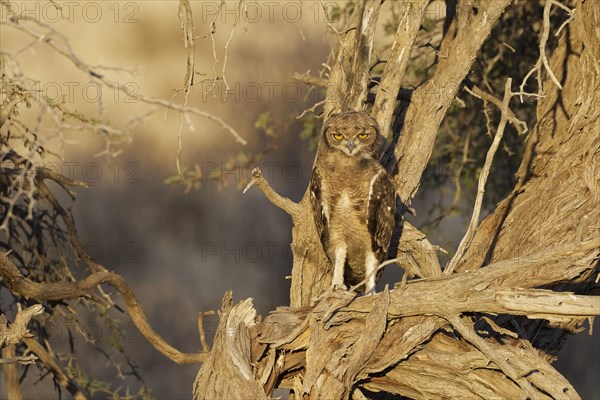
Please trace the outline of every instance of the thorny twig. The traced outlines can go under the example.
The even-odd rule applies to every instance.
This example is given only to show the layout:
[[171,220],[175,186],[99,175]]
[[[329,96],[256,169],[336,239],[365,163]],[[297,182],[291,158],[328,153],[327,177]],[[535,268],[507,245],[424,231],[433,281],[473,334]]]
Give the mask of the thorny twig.
[[[180,0],[178,14],[184,38],[184,45],[187,50],[186,74],[184,82],[184,100],[183,105],[187,106],[191,86],[193,85],[195,73],[195,53],[194,28],[192,10],[189,0]],[[176,158],[176,166],[178,174],[182,175],[180,160],[183,148],[182,141],[182,134],[184,114],[180,113],[179,117],[178,140],[178,150]],[[194,128],[191,124],[190,128]]]
[[57,383],[71,393],[71,394],[75,400],[84,400],[90,398],[90,396],[86,389],[80,386],[72,377],[69,373],[65,372],[57,362],[57,356],[52,350],[48,341],[45,342],[46,347],[33,338],[25,338],[24,341],[29,350],[37,355],[42,363],[48,368],[53,375]]
[[[486,92],[479,88],[474,84],[470,89],[467,85],[463,89],[473,96],[482,100],[485,102],[489,102],[493,104],[501,110],[503,102],[499,99],[491,94]],[[509,107],[507,110],[507,119],[515,128],[520,136],[528,132],[528,128],[526,123],[518,118]]]
[[38,361],[38,357],[34,354],[30,354],[26,356],[17,356],[6,359],[2,358],[0,360],[0,365],[5,364],[18,364],[25,365],[34,364]]
[[471,220],[466,233],[460,243],[456,253],[449,263],[443,274],[451,274],[454,270],[470,244],[474,236],[479,222],[479,218],[483,200],[483,196],[485,192],[485,186],[493,160],[494,156],[502,138],[508,118],[508,111],[510,100],[514,94],[511,90],[512,79],[508,78],[505,85],[505,91],[501,111],[501,118],[494,139],[490,148],[487,153],[485,162],[479,177],[478,188],[477,195]]
[[[19,30],[37,39],[36,43],[43,42],[50,46],[60,54],[72,62],[74,66],[92,77],[95,81],[99,82],[105,86],[123,93],[131,99],[137,101],[152,105],[156,105],[185,114],[193,114],[214,121],[231,134],[237,142],[243,145],[248,143],[241,137],[239,133],[222,119],[210,113],[191,106],[178,104],[161,98],[147,96],[133,92],[128,84],[123,84],[111,80],[96,71],[94,66],[89,65],[78,56],[72,49],[67,39],[52,27],[47,24],[26,16],[19,15],[11,17],[8,21],[2,23]],[[41,33],[22,24],[14,21],[30,21],[47,30],[47,33]],[[48,40],[49,36],[59,38],[61,42],[54,40]]]

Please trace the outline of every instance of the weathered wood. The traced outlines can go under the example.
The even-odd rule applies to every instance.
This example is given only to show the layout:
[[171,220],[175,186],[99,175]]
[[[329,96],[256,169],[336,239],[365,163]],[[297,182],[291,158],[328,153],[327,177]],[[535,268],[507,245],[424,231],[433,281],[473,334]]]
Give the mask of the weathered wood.
[[584,2],[579,8],[569,36],[562,35],[559,45],[550,61],[551,68],[563,84],[564,90],[560,91],[549,79],[545,81],[543,87],[544,96],[540,99],[538,107],[538,121],[528,136],[525,154],[517,174],[518,181],[513,191],[480,226],[471,247],[459,265],[458,271],[477,269],[494,261],[523,256],[559,244],[598,237],[600,229],[600,191],[598,150],[600,146],[600,106],[597,100],[600,87],[600,72],[597,67],[600,56],[600,33],[589,25],[600,19],[600,11],[594,3]]
[[256,322],[256,312],[253,307],[250,299],[245,300],[234,306],[232,302],[231,292],[227,292],[223,300],[223,307],[211,354],[208,359],[201,367],[194,384],[194,398],[199,399],[268,399],[252,364],[251,355],[251,339],[249,330]]
[[[9,364],[5,364],[2,369],[4,378],[6,394],[10,399],[19,400],[23,399],[22,393],[19,380],[19,373],[16,362]],[[2,348],[1,355],[2,359],[7,360],[16,357],[15,344],[8,344]]]
[[[362,323],[346,324],[342,327],[338,326],[328,326],[327,322],[317,313],[311,314],[311,322],[307,328],[310,329],[310,342],[306,352],[306,370],[301,394],[309,394],[311,398],[335,399],[347,399],[351,393],[356,378],[360,373],[365,364],[377,347],[386,329],[387,323],[387,312],[390,300],[388,289],[378,295],[372,310]],[[321,303],[316,307],[317,311],[323,305],[328,306],[329,302]]]
[[[545,276],[536,272],[543,268],[547,259],[569,253],[584,253],[600,245],[600,239],[582,245],[578,250],[564,246],[556,251],[534,256],[527,260],[515,260],[500,263],[478,271],[440,278],[411,281],[391,291],[358,298],[349,293],[332,292],[320,298],[314,307],[298,309],[280,308],[257,324],[248,301],[239,305],[249,317],[244,335],[224,347],[222,336],[218,333],[213,354],[216,363],[228,358],[239,361],[218,365],[203,366],[203,371],[228,370],[234,365],[257,366],[255,377],[265,376],[265,370],[276,371],[274,359],[283,359],[278,375],[288,374],[300,368],[304,368],[302,392],[313,398],[348,398],[356,382],[366,382],[364,387],[370,390],[383,390],[392,385],[390,392],[409,396],[422,390],[422,398],[430,397],[439,384],[431,382],[432,377],[406,381],[411,371],[440,371],[446,389],[438,391],[438,395],[469,389],[471,395],[484,393],[496,384],[506,389],[501,395],[508,398],[521,390],[503,375],[506,371],[494,366],[486,356],[466,344],[476,339],[483,342],[490,353],[508,362],[505,367],[513,371],[514,376],[541,390],[536,396],[543,398],[543,393],[552,393],[553,398],[577,398],[576,392],[564,378],[531,348],[524,349],[487,342],[475,331],[460,331],[466,342],[454,338],[449,345],[447,335],[438,334],[428,343],[420,347],[448,323],[439,315],[459,315],[466,312],[515,314],[560,321],[565,317],[580,317],[588,315],[600,315],[600,306],[594,297],[560,293],[537,289],[510,289],[511,285],[534,288],[542,283],[572,279],[592,266],[573,265],[565,271],[556,270]],[[269,350],[263,349],[242,361],[238,348],[248,349],[250,337],[268,346]],[[217,387],[222,375],[198,377],[208,387]],[[513,301],[515,295],[546,300],[530,303],[525,307]],[[232,325],[226,308],[218,332]],[[454,370],[462,371],[462,378],[449,383]],[[517,270],[529,278],[521,283],[516,277]],[[386,380],[374,378],[385,371]],[[455,360],[445,366],[445,360],[451,357]],[[489,369],[495,373],[481,372],[479,368]],[[240,340],[247,344],[233,346]],[[563,305],[566,298],[570,306]]]
[[[538,121],[530,131],[524,156],[516,176],[518,180],[514,189],[482,223],[478,229],[472,245],[458,265],[458,271],[475,270],[501,260],[527,257],[532,253],[559,245],[600,237],[600,164],[598,154],[600,150],[600,104],[597,99],[600,91],[600,71],[597,66],[600,55],[600,33],[595,27],[600,17],[600,9],[592,2],[578,3],[574,21],[569,26],[569,35],[563,34],[548,64],[563,86],[562,92],[548,77],[542,84],[543,95],[538,104]],[[564,332],[537,322],[521,320],[524,336],[533,340],[533,345],[544,350],[547,358],[552,360],[564,341]],[[596,270],[590,269],[578,277],[551,285],[555,290],[585,293],[593,289]],[[551,270],[563,270],[575,261],[583,265],[598,265],[600,248],[595,248],[577,258],[562,258],[549,261],[542,273]],[[578,323],[573,320],[559,324],[567,332],[576,331]]]
[[460,1],[458,5],[458,28],[455,37],[449,42],[447,54],[443,54],[437,66],[433,77],[423,85],[414,91],[405,119],[401,137],[394,151],[397,168],[394,173],[400,199],[407,205],[417,191],[421,178],[432,152],[438,129],[451,103],[465,78],[481,47],[505,9],[512,2],[509,0],[496,0],[480,3],[476,13],[472,6],[472,2]]
[[[381,376],[375,376],[362,385],[365,389],[397,394],[417,399],[448,398],[497,398],[509,400],[522,397],[522,392],[513,381],[503,378],[501,372],[479,351],[463,344],[447,335],[439,334],[426,347]],[[526,378],[540,388],[544,387],[551,391],[553,398],[574,399],[579,398],[571,385],[548,363],[529,350],[520,349],[507,351],[502,346],[490,344],[499,356],[506,357],[513,367],[525,375],[534,367],[536,371]],[[545,393],[537,392],[536,399],[551,399]]]
[[361,16],[355,37],[355,43],[350,49],[346,49],[346,57],[349,57],[352,63],[352,69],[350,74],[347,74],[351,79],[348,90],[349,94],[346,98],[349,100],[344,108],[355,110],[363,109],[366,105],[366,102],[370,80],[370,71],[374,37],[380,8],[382,3],[380,0],[365,0],[362,4]]
[[410,57],[414,43],[427,7],[429,1],[417,1],[403,3],[403,14],[398,25],[393,44],[388,59],[386,67],[379,83],[377,94],[373,108],[373,112],[380,127],[382,135],[386,137],[390,136],[391,128],[391,123],[396,110],[396,104],[397,98]]
[[[597,66],[600,32],[585,38],[583,34],[600,18],[589,2],[579,3],[569,40],[576,53],[566,56],[564,42],[550,64],[566,90],[560,93],[547,84],[538,108],[539,119],[531,134],[515,190],[480,227],[453,275],[442,276],[435,249],[422,233],[409,225],[397,252],[410,277],[424,277],[397,284],[393,290],[358,298],[355,293],[328,291],[332,269],[317,239],[307,196],[293,208],[293,265],[291,307],[276,310],[260,322],[250,324],[247,335],[260,344],[252,347],[251,359],[244,361],[256,368],[255,376],[268,396],[276,386],[293,389],[295,398],[369,398],[372,393],[383,392],[419,399],[442,398],[502,398],[579,399],[575,389],[550,364],[546,346],[557,350],[564,332],[575,331],[583,319],[600,313],[598,298],[584,295],[583,281],[592,285],[600,253],[600,182],[596,173],[600,146],[599,103],[592,101],[600,83]],[[442,48],[448,51],[440,60],[433,78],[413,93],[400,142],[396,146],[398,194],[406,201],[414,195],[431,152],[437,128],[486,37],[510,1],[478,2],[476,11],[466,2],[459,2],[449,38],[444,38]],[[329,81],[350,88],[353,77],[339,75],[349,67],[346,50],[340,50]],[[387,122],[389,109],[381,105],[394,98],[382,91],[379,116]],[[328,90],[328,111],[340,104],[339,91]],[[548,330],[542,341],[529,333],[535,328]],[[386,72],[397,89],[402,73]],[[357,39],[348,29],[343,44],[351,46]],[[350,22],[350,28],[359,26],[357,10]],[[361,98],[354,90],[348,104]],[[219,347],[212,352],[231,357]],[[388,64],[402,69],[402,60]],[[223,378],[213,374],[209,379],[217,382]]]
[[17,313],[13,322],[9,324],[7,319],[4,314],[0,314],[0,349],[5,345],[11,345],[19,343],[25,335],[29,333],[28,325],[33,317],[42,313],[44,309],[41,304],[36,304],[26,308],[27,309],[22,309],[21,304],[17,302]]

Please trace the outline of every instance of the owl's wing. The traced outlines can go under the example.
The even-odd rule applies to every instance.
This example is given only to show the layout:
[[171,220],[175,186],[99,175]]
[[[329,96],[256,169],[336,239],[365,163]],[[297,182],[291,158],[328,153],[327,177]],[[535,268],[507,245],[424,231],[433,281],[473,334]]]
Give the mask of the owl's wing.
[[388,251],[394,230],[395,226],[396,201],[395,196],[395,183],[387,173],[382,170],[372,179],[369,193],[368,214],[367,218],[368,228],[371,235],[372,249],[380,263],[385,260]]
[[310,200],[313,212],[313,216],[318,235],[325,251],[327,253],[329,238],[329,208],[325,201],[323,194],[323,180],[317,165],[315,165],[313,169],[309,189],[310,187]]

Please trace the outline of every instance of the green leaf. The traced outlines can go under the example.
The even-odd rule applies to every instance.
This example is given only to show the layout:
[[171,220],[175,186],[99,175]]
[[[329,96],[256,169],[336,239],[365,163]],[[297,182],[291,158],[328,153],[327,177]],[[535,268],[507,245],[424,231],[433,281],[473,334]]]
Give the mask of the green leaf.
[[258,118],[255,122],[254,126],[258,129],[262,129],[265,130],[268,126],[271,121],[271,118],[270,111],[266,111],[266,112],[259,114]]

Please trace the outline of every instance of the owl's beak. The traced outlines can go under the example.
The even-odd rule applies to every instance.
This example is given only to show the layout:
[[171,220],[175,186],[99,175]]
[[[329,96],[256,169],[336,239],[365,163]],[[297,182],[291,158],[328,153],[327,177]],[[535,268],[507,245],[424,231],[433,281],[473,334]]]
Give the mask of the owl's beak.
[[354,144],[355,143],[350,141],[346,143],[346,146],[350,153],[355,149],[356,145]]

